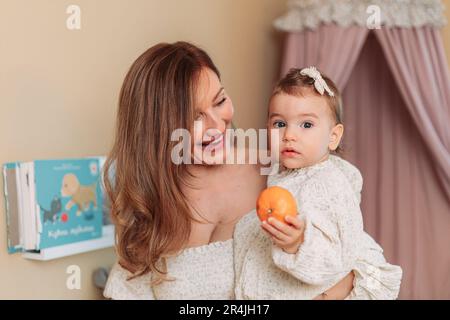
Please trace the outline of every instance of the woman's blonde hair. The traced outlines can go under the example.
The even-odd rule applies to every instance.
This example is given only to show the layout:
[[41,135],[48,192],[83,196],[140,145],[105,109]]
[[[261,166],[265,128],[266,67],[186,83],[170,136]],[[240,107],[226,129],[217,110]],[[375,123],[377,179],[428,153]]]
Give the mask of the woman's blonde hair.
[[219,72],[207,53],[194,45],[184,42],[177,42],[172,44],[162,43],[152,47],[145,52],[133,63],[124,80],[120,93],[114,144],[105,164],[104,171],[105,188],[111,204],[111,216],[116,229],[116,247],[120,265],[132,273],[132,278],[151,272],[153,285],[167,279],[166,257],[179,251],[186,243],[190,235],[192,218],[191,208],[181,186],[186,182],[187,172],[185,164],[177,165],[171,161],[171,150],[177,142],[171,140],[172,131],[179,128],[191,130],[194,122],[195,114],[194,109],[196,86],[202,68],[210,68],[220,78]]

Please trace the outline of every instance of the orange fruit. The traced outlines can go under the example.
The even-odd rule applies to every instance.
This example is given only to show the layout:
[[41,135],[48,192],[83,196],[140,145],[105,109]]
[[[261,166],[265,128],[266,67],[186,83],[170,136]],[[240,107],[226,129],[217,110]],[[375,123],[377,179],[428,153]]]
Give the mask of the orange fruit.
[[292,194],[287,190],[283,188],[277,186],[273,186],[263,190],[258,197],[256,206],[257,214],[260,220],[263,221],[267,220],[270,216],[282,222],[285,222],[284,218],[288,215],[293,216],[293,217],[297,216],[297,208],[296,201]]

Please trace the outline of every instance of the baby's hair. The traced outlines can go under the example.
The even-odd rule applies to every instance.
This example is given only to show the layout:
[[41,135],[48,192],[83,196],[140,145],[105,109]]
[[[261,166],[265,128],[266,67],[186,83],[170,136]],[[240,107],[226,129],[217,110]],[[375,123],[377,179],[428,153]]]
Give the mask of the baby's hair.
[[[271,98],[282,93],[294,96],[304,97],[310,94],[313,94],[322,97],[326,99],[335,121],[335,124],[343,124],[343,111],[341,94],[333,81],[324,74],[320,73],[325,82],[333,93],[332,97],[325,91],[322,96],[315,88],[314,85],[315,80],[307,75],[301,75],[301,69],[297,68],[291,68],[287,74],[278,82],[273,91]],[[341,154],[343,150],[341,144],[332,153]]]

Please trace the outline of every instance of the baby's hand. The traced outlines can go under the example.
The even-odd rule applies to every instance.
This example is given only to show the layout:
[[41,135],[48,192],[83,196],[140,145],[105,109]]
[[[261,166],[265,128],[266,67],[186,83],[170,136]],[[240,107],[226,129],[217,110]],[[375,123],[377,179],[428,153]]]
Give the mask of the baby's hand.
[[297,217],[286,216],[285,219],[286,223],[283,223],[272,217],[262,223],[262,228],[271,236],[274,243],[284,251],[288,253],[295,254],[298,250],[299,246],[303,243],[304,239],[305,222]]

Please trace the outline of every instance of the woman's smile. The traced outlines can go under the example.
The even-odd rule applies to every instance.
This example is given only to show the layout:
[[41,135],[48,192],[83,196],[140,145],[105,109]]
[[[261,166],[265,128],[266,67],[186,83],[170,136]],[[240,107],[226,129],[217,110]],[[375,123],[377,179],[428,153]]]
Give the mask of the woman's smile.
[[210,140],[202,142],[202,149],[205,151],[219,150],[223,149],[224,143],[224,134],[220,134],[220,135],[215,136]]

